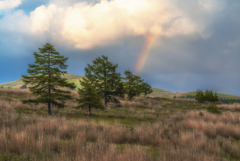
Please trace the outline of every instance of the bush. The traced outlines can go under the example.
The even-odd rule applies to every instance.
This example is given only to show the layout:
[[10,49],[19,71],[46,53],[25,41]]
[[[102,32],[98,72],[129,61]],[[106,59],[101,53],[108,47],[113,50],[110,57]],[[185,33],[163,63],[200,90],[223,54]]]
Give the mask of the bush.
[[205,115],[201,112],[198,114],[201,116]]
[[215,104],[213,104],[207,107],[207,111],[213,113],[217,114],[221,114],[222,113],[217,107]]

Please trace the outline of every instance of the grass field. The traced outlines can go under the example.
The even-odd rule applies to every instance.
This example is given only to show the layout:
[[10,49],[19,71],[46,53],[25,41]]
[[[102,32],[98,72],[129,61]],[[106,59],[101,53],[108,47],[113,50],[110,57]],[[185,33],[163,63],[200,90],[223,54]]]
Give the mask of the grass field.
[[[228,160],[235,161],[240,160],[240,104],[226,105],[217,103],[217,107],[223,114],[208,113],[207,108],[210,103],[199,103],[193,100],[187,99],[173,99],[161,97],[135,97],[133,101],[129,102],[127,98],[120,99],[121,107],[116,107],[110,102],[105,110],[93,110],[92,116],[90,117],[87,109],[76,109],[77,104],[75,100],[66,102],[66,107],[60,110],[53,108],[53,116],[47,116],[47,105],[22,104],[20,100],[24,99],[33,98],[30,91],[26,89],[0,89],[0,160],[24,160],[57,161],[88,160],[92,161],[99,160],[110,161],[114,160],[121,161],[182,161],[213,161]],[[73,96],[78,97],[77,92],[72,92]]]

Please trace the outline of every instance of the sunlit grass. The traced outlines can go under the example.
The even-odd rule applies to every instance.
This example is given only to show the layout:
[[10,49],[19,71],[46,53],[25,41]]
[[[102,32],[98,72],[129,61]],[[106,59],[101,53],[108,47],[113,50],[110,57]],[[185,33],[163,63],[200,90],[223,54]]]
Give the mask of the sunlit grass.
[[[206,108],[212,104],[206,103],[202,104],[195,101],[184,99],[155,98],[145,97],[136,97],[132,102],[128,102],[127,99],[120,99],[121,107],[116,107],[115,104],[109,103],[106,110],[97,110],[93,109],[91,118],[87,109],[76,109],[77,103],[73,100],[66,102],[66,107],[59,110],[53,107],[53,116],[47,116],[47,105],[22,104],[20,100],[33,97],[29,90],[5,89],[0,89],[0,160],[62,160],[66,161],[77,160],[123,160],[131,161],[139,160],[146,161],[164,160],[169,161],[202,160],[206,161],[219,160],[240,160],[240,114],[238,108],[239,104],[229,105],[217,105],[222,114],[215,114],[207,112]],[[76,91],[73,95],[77,97]]]

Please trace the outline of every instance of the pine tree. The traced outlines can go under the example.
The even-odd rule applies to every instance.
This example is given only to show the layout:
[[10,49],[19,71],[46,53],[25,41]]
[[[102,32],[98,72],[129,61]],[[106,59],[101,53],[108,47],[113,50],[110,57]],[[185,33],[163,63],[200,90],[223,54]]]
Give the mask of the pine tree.
[[205,101],[213,102],[214,100],[213,94],[211,90],[206,90],[205,93],[205,97],[204,95]]
[[198,102],[203,103],[205,101],[204,94],[202,90],[197,90],[195,98]]
[[146,95],[152,93],[153,91],[151,87],[148,83],[144,82],[141,84],[141,89],[145,96],[146,98]]
[[124,85],[125,84],[124,86],[126,93],[127,94],[130,101],[131,101],[133,97],[135,97],[138,93],[138,87],[136,82],[137,78],[135,75],[134,76],[130,70],[128,70],[124,72],[125,76],[125,81]]
[[134,75],[135,79],[134,77],[136,85],[137,89],[136,87],[137,96],[140,96],[141,93],[143,93],[143,86],[142,86],[144,82],[143,83],[144,80],[140,78],[142,77]]
[[90,81],[92,85],[97,91],[100,96],[104,98],[105,103],[105,107],[106,107],[108,102],[115,102],[115,103],[119,102],[117,98],[115,97],[119,96],[122,96],[123,90],[121,81],[121,77],[120,73],[116,73],[116,69],[118,65],[116,63],[115,65],[108,61],[108,57],[102,55],[102,57],[99,57],[92,61],[93,65],[86,64],[88,65],[85,69],[85,77]]
[[214,102],[220,101],[219,100],[219,98],[216,92],[215,91],[213,98],[214,96]]
[[60,108],[64,107],[65,100],[74,98],[70,95],[70,91],[63,90],[62,88],[66,87],[71,89],[75,89],[76,87],[74,83],[68,83],[66,78],[61,77],[67,71],[63,71],[68,67],[64,63],[69,59],[60,55],[51,44],[47,43],[42,47],[44,48],[39,48],[39,54],[34,51],[35,60],[35,64],[29,64],[29,69],[28,70],[29,76],[23,76],[22,80],[26,85],[30,84],[29,90],[38,98],[34,99],[22,100],[23,103],[33,103],[37,104],[42,103],[48,105],[48,114],[52,116],[51,109],[52,105],[56,106],[56,107]]
[[97,93],[97,92],[94,88],[91,83],[88,79],[84,77],[81,81],[80,79],[80,83],[82,87],[82,89],[78,88],[78,93],[80,98],[78,99],[77,100],[77,101],[79,104],[78,108],[88,108],[89,110],[89,114],[91,117],[91,108],[105,109],[104,108],[103,104],[102,106],[101,98]]

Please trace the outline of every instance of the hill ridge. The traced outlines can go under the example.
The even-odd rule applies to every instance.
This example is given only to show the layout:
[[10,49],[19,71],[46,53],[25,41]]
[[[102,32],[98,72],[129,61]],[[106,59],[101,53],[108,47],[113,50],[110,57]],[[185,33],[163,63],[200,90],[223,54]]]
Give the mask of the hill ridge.
[[[157,88],[151,88],[153,89],[153,93],[149,94],[148,96],[154,97],[158,97],[173,98],[174,96],[179,97],[191,95],[191,96],[195,95],[196,91],[186,92],[173,92]],[[80,82],[78,81],[84,77],[83,75],[79,75],[67,73],[62,76],[67,79],[68,79],[68,82],[75,83],[77,87],[76,90],[79,88],[81,88]],[[0,86],[1,87],[7,88],[11,88],[20,89],[24,84],[21,77],[15,81],[5,83],[1,83]],[[238,96],[226,94],[218,93],[220,99],[221,98],[239,99],[240,99],[240,97]]]

